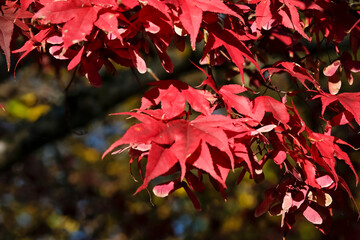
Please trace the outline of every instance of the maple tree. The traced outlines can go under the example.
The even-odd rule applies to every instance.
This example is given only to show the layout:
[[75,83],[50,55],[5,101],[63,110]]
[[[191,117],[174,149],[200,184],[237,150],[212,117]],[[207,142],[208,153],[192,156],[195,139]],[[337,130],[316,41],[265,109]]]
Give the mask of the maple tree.
[[[128,151],[131,157],[130,164],[138,167],[143,182],[135,193],[151,187],[156,196],[165,197],[180,188],[184,189],[196,208],[201,209],[195,193],[204,190],[204,176],[208,176],[214,188],[226,199],[226,179],[231,172],[239,169],[238,184],[247,173],[257,182],[264,180],[264,165],[272,162],[281,170],[282,178],[278,184],[265,192],[264,198],[254,212],[257,217],[268,211],[273,215],[282,215],[281,226],[285,232],[289,231],[295,222],[295,216],[301,215],[325,233],[333,214],[334,200],[340,197],[339,192],[344,191],[354,200],[347,183],[335,168],[339,162],[344,162],[354,174],[358,184],[358,176],[346,149],[354,148],[351,144],[334,136],[332,129],[345,124],[352,128],[360,124],[359,92],[343,92],[341,79],[346,78],[350,86],[354,83],[353,73],[360,72],[360,62],[358,58],[360,27],[360,12],[355,9],[350,1],[309,0],[248,0],[240,1],[204,0],[149,0],[145,1],[129,0],[66,0],[60,1],[38,0],[0,1],[0,46],[6,56],[7,68],[10,69],[10,55],[21,53],[18,63],[33,51],[45,52],[60,60],[66,61],[68,71],[76,71],[88,79],[91,85],[99,87],[102,81],[99,71],[104,67],[111,72],[116,72],[115,63],[135,69],[141,74],[148,71],[146,57],[154,49],[165,71],[171,72],[175,69],[167,50],[174,47],[183,52],[188,41],[193,51],[201,51],[202,56],[194,67],[202,71],[204,77],[198,87],[193,87],[180,80],[163,80],[155,81],[141,99],[141,106],[133,111],[119,114],[136,118],[139,122],[128,129],[124,136],[110,146],[104,154]],[[314,129],[303,118],[294,102],[297,97],[322,104],[313,114],[322,123]],[[335,60],[324,62],[309,53],[310,43],[314,43],[320,49],[325,45],[335,53]],[[240,83],[231,82],[224,84],[213,73],[219,65],[230,76],[240,75]],[[285,72],[294,83],[286,90],[273,79]],[[166,181],[152,186],[151,181],[162,175]],[[18,39],[26,39],[20,48],[15,46]],[[349,41],[350,49],[343,46],[344,41]],[[267,89],[260,93],[256,91],[261,87]],[[146,165],[144,173],[141,166]]]

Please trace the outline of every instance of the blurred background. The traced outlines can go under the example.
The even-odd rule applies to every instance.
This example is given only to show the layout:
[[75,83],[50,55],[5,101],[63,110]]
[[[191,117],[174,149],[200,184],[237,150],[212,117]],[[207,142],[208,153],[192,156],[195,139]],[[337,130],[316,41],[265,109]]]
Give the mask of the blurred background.
[[[265,180],[258,185],[246,175],[243,181],[237,186],[235,182],[240,172],[231,173],[227,182],[229,187],[227,201],[206,182],[206,191],[196,194],[202,205],[202,211],[196,211],[185,193],[181,190],[176,191],[170,196],[163,199],[145,191],[133,196],[133,192],[142,184],[133,180],[129,170],[127,153],[107,156],[103,161],[100,156],[112,143],[119,138],[133,122],[120,116],[108,116],[109,113],[128,111],[139,106],[141,97],[148,81],[154,81],[150,74],[140,75],[126,69],[118,68],[118,74],[114,76],[103,73],[104,83],[101,88],[91,87],[84,78],[75,77],[70,87],[65,90],[73,76],[58,62],[45,56],[41,60],[40,64],[31,58],[21,64],[16,73],[16,79],[13,78],[13,71],[7,73],[3,55],[0,55],[0,102],[7,111],[0,111],[0,240],[20,239],[25,240],[90,240],[94,239],[115,240],[158,239],[176,240],[185,239],[281,239],[280,217],[265,214],[258,218],[254,218],[254,209],[263,199],[264,191],[278,183],[280,177],[270,163],[266,165]],[[334,210],[334,222],[331,234],[325,236],[310,223],[300,216],[292,232],[287,235],[287,239],[359,239],[360,228],[354,208],[345,194],[343,209]],[[176,73],[169,75],[156,67],[152,69],[160,79],[180,79],[197,86],[205,76],[184,58],[193,58],[188,50],[181,55],[173,55]],[[347,173],[350,169],[344,168],[343,175],[349,182],[357,202],[360,203],[360,195],[354,185],[354,177]],[[355,132],[348,129],[340,129],[341,135],[354,138],[353,142],[359,141]],[[359,169],[359,155],[353,152],[355,169]],[[225,74],[218,70],[219,78],[226,79]],[[161,66],[154,59],[153,66]]]

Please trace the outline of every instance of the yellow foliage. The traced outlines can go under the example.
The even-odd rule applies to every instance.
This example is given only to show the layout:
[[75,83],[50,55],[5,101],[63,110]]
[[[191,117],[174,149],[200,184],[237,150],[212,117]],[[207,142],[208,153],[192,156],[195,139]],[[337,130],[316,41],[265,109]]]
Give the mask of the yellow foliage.
[[79,143],[75,143],[73,146],[73,151],[76,155],[76,156],[89,162],[95,162],[101,159],[101,155],[100,154],[96,149],[87,147],[83,144]]
[[187,197],[187,194],[185,190],[183,189],[185,188],[180,188],[178,189],[172,194],[182,198]]
[[141,202],[137,202],[133,201],[131,202],[127,202],[127,206],[131,213],[136,214],[143,214],[149,211],[150,209],[150,203]]
[[32,122],[35,121],[40,117],[46,113],[50,110],[50,106],[48,105],[37,105],[37,106],[30,108],[29,109],[27,117],[27,121],[28,120]]
[[241,217],[237,217],[233,216],[234,217],[226,218],[222,225],[221,231],[224,233],[235,231],[237,231],[242,227],[243,223],[243,221]]
[[79,229],[80,225],[78,222],[66,216],[59,215],[55,213],[52,213],[47,220],[48,226],[53,229],[63,229],[71,233],[76,231]]
[[30,107],[35,105],[37,100],[37,99],[36,95],[32,92],[30,93],[28,93],[20,97],[20,99],[26,106]]
[[160,206],[157,209],[157,214],[159,219],[166,219],[170,216],[171,210],[169,206],[165,204]]
[[78,230],[80,225],[79,224],[78,222],[67,217],[65,217],[63,228],[69,232],[74,232]]
[[107,182],[103,184],[102,184],[100,188],[99,187],[99,191],[101,195],[101,196],[106,197],[110,197],[114,195],[114,193],[118,191],[118,185],[116,183],[112,182]]
[[255,208],[257,203],[255,200],[255,199],[254,195],[251,194],[246,192],[242,192],[237,196],[238,203],[241,207],[249,209]]
[[113,161],[109,162],[106,166],[106,174],[111,176],[115,176],[122,172],[124,172],[125,168],[120,163],[116,161]]
[[[6,107],[8,114],[13,116],[16,118],[24,119],[32,122],[37,120],[40,117],[45,114],[50,110],[50,106],[48,105],[41,104],[33,107],[29,107],[21,101],[16,99],[14,99],[9,101]],[[33,100],[29,100],[27,101],[31,101]]]
[[27,107],[21,102],[18,100],[14,99],[9,101],[6,108],[8,113],[13,116],[17,118],[26,119],[26,118],[28,114],[28,107]]
[[97,161],[101,159],[100,153],[95,149],[91,148],[88,148],[84,149],[82,153],[84,160],[88,161],[89,162],[93,162]]

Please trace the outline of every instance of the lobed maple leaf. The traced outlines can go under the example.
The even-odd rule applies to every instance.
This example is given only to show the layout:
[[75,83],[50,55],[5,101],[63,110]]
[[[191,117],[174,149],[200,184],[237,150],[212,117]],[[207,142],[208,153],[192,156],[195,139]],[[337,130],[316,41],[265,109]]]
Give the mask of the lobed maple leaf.
[[267,96],[262,96],[256,97],[252,102],[248,97],[235,95],[243,92],[248,91],[248,89],[239,85],[234,84],[230,84],[222,86],[221,88],[217,88],[213,79],[209,76],[203,83],[209,86],[219,95],[219,99],[223,101],[226,109],[230,112],[234,109],[239,113],[245,116],[249,117],[253,119],[257,122],[261,122],[264,118],[265,112],[271,112],[275,119],[284,124],[288,123],[290,118],[286,108],[286,105],[278,101],[271,97]]
[[294,62],[289,62],[281,61],[276,63],[270,68],[265,68],[260,71],[263,73],[268,72],[269,76],[269,80],[273,74],[276,73],[286,72],[291,76],[294,81],[300,81],[308,90],[309,88],[306,83],[306,82],[310,82],[311,83],[318,89],[320,89],[319,83],[315,80],[313,76],[308,73],[307,70],[298,64]]
[[152,106],[157,106],[160,102],[164,113],[163,119],[171,119],[180,115],[184,112],[186,100],[188,102],[192,109],[205,115],[210,115],[212,111],[209,101],[213,98],[212,94],[207,91],[194,89],[187,84],[183,82],[175,80],[162,80],[164,81],[149,83],[155,87],[148,91],[147,91],[142,99],[142,103],[140,109],[146,109]]
[[255,1],[258,3],[256,7],[255,12],[256,18],[254,22],[255,25],[258,30],[264,29],[269,31],[274,25],[279,24],[289,29],[293,29],[301,35],[301,36],[311,42],[311,38],[303,31],[304,25],[299,16],[298,8],[302,10],[313,10],[322,11],[321,7],[315,3],[307,4],[301,1],[293,0],[264,0],[262,1]]
[[168,13],[167,15],[168,10],[163,10],[168,8],[166,5],[159,1],[148,1],[148,4],[139,11],[138,17],[135,22],[132,23],[130,30],[137,33],[142,31],[144,35],[147,35],[153,44],[158,55],[164,68],[168,72],[173,72],[173,65],[171,60],[166,51],[172,39],[171,38],[172,34],[174,34],[173,23]]
[[[224,4],[222,0],[174,0],[176,1],[170,0],[163,1],[168,4],[174,5],[175,7],[179,9],[179,18],[183,26],[190,36],[191,47],[195,50],[196,39],[198,35],[202,21],[203,17],[203,12],[207,11],[212,12],[232,15],[241,18],[237,13],[232,10],[225,4]],[[150,4],[154,2],[150,1]]]
[[[339,102],[347,111],[349,113],[353,116],[355,121],[359,124],[360,124],[360,102],[359,104],[360,98],[360,93],[356,92],[354,93],[343,93],[336,95],[335,95],[324,93],[317,95],[312,99],[315,99],[320,98],[320,99],[322,103],[322,109],[321,114],[323,115],[325,111],[330,104],[335,102]],[[340,109],[340,112],[344,112],[344,111]]]
[[26,57],[31,51],[41,48],[43,42],[52,34],[53,30],[52,28],[48,28],[40,31],[34,36],[30,36],[32,37],[27,41],[26,41],[22,47],[16,50],[13,50],[12,53],[17,53],[24,52],[18,60],[16,65],[15,68],[16,70],[16,67],[22,59]]
[[[177,162],[180,166],[181,172],[181,179],[183,179],[189,167],[186,165],[189,164],[193,167],[200,169],[208,173],[215,179],[225,185],[225,181],[227,174],[222,175],[217,164],[212,163],[212,154],[208,146],[213,147],[224,153],[228,159],[230,166],[234,167],[234,157],[228,144],[226,144],[229,140],[225,130],[230,128],[236,121],[227,117],[218,115],[204,116],[199,117],[190,122],[181,119],[165,122],[141,113],[128,113],[132,116],[137,118],[142,122],[131,127],[121,139],[117,141],[105,152],[103,156],[110,152],[115,148],[124,144],[130,144],[130,146],[135,146],[139,144],[144,144],[149,145],[148,159],[144,181],[137,191],[138,192],[146,188],[149,182],[156,177],[165,173],[171,169]],[[196,158],[189,160],[196,151],[200,151]]]
[[27,29],[27,26],[18,19],[31,18],[32,14],[23,9],[19,9],[19,6],[13,1],[5,1],[4,5],[0,5],[1,14],[0,15],[0,47],[4,52],[6,59],[8,71],[10,70],[10,53],[11,55],[10,45],[12,38],[14,27],[16,25],[20,26],[23,28]]
[[254,115],[253,117],[260,122],[263,118],[265,114],[265,112],[271,112],[274,118],[280,122],[284,124],[288,123],[290,118],[289,114],[287,111],[286,105],[281,102],[278,101],[271,97],[267,96],[260,96],[256,98],[255,97],[253,111]]
[[319,45],[322,40],[320,36],[321,35],[328,41],[334,43],[336,47],[346,36],[350,32],[348,32],[356,22],[357,19],[349,6],[346,1],[330,1],[324,0],[322,1],[316,1],[316,3],[321,9],[321,11],[316,11],[312,12],[311,17],[312,21],[310,25],[311,29],[311,33],[317,35],[317,41]]
[[233,63],[238,67],[243,82],[244,84],[244,73],[243,69],[244,65],[246,59],[255,65],[256,68],[260,71],[259,65],[252,53],[248,48],[242,41],[250,39],[247,35],[243,36],[238,35],[234,31],[226,29],[222,29],[217,23],[206,26],[206,29],[209,33],[208,39],[206,44],[202,58],[205,59],[211,50],[215,50],[222,46],[224,46],[230,56]]
[[92,1],[79,0],[59,1],[55,1],[41,0],[38,2],[45,6],[39,10],[33,17],[33,21],[45,21],[45,23],[60,24],[64,23],[62,30],[62,36],[64,40],[64,46],[66,50],[72,45],[82,41],[86,40],[86,38],[91,32],[95,23],[97,20],[99,11],[104,8],[116,6],[115,1],[100,1],[96,0]]
[[14,14],[17,9],[12,7],[11,8],[4,5],[5,6],[0,6],[3,13],[0,17],[0,25],[2,26],[0,29],[0,48],[4,51],[6,58],[7,66],[9,72],[10,66],[10,42],[12,37],[14,26],[14,22],[15,16]]
[[326,170],[332,175],[336,184],[339,182],[339,178],[335,170],[336,161],[335,157],[339,159],[344,160],[345,162],[350,168],[353,172],[356,178],[356,182],[358,183],[358,176],[349,157],[346,153],[342,151],[338,144],[343,144],[348,145],[348,144],[331,136],[324,135],[319,133],[315,133],[308,129],[307,128],[308,138],[312,144],[311,149],[312,159],[316,162]]
[[[286,27],[292,29],[293,29],[298,32],[301,36],[311,42],[311,38],[307,36],[303,29],[303,26],[297,9],[296,6],[297,1],[291,0],[282,0],[283,6],[279,9],[278,13],[282,18],[282,24]],[[316,8],[316,5],[312,5],[312,6]],[[322,8],[317,8],[320,9]]]

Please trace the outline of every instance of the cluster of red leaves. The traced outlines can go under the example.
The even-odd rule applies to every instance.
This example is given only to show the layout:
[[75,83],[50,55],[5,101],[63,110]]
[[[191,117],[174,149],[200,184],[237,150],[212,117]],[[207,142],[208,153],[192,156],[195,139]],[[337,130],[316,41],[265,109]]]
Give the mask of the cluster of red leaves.
[[[95,86],[101,86],[99,71],[104,65],[111,72],[115,71],[114,63],[135,68],[141,73],[147,72],[145,57],[154,48],[166,72],[173,72],[173,65],[166,51],[171,44],[183,52],[188,36],[193,50],[201,48],[197,43],[204,42],[200,63],[209,67],[233,65],[242,78],[243,85],[231,84],[218,86],[210,73],[202,83],[202,89],[193,88],[184,82],[173,80],[164,80],[153,83],[153,87],[143,96],[141,107],[127,114],[140,120],[105,152],[103,156],[119,147],[126,145],[131,157],[130,163],[146,164],[145,174],[138,168],[144,180],[137,192],[147,188],[152,180],[163,175],[168,180],[153,187],[154,194],[163,198],[179,188],[184,188],[197,209],[201,207],[194,193],[204,189],[203,176],[208,175],[213,186],[226,198],[226,179],[232,170],[240,168],[239,183],[247,171],[252,179],[260,182],[264,177],[263,166],[270,160],[280,168],[284,176],[279,184],[266,192],[264,200],[255,211],[256,217],[268,211],[272,214],[282,215],[282,227],[286,230],[291,228],[298,213],[324,231],[332,215],[332,200],[334,192],[344,189],[353,200],[348,186],[335,169],[339,160],[345,162],[359,180],[349,157],[342,147],[352,147],[347,143],[331,135],[332,126],[360,124],[359,93],[339,93],[341,85],[341,73],[344,68],[349,84],[353,83],[352,73],[360,71],[360,63],[357,59],[360,33],[359,13],[352,9],[347,1],[318,0],[312,1],[288,0],[261,0],[233,1],[211,0],[149,0],[145,1],[129,0],[67,0],[59,1],[39,0],[1,1],[0,30],[0,47],[4,50],[9,68],[10,64],[10,46],[19,34],[28,39],[22,47],[12,53],[24,52],[20,60],[34,50],[46,51],[54,57],[68,62],[68,70],[76,69]],[[324,120],[325,111],[332,111],[334,117],[324,122],[325,129],[323,133],[315,132],[306,126],[291,99],[301,91],[312,101],[321,100],[322,109],[316,116]],[[304,43],[311,42],[314,35],[319,46],[324,42],[329,46],[333,46],[338,58],[322,70],[328,80],[329,95],[319,84],[320,63],[310,56],[302,57],[310,52]],[[278,90],[271,80],[277,73],[287,73],[300,90],[286,92]],[[258,95],[245,86],[245,74],[250,80],[250,85],[257,87],[263,85],[279,94],[278,100],[270,96]],[[348,34],[354,56],[345,51],[341,53],[339,45]],[[285,59],[272,64],[268,56],[277,53]],[[251,93],[252,99],[244,93]],[[268,65],[265,69],[259,66]]]

